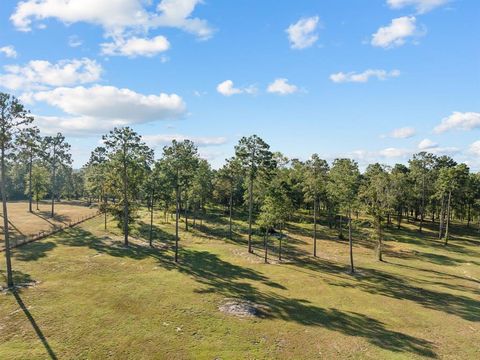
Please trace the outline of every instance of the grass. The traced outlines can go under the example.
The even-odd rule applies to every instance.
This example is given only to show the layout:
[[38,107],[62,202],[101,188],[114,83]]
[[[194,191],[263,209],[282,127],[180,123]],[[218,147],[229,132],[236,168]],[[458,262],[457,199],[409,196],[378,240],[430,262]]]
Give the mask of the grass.
[[[54,229],[64,227],[71,223],[75,222],[84,217],[90,216],[97,212],[97,209],[86,206],[85,203],[78,201],[63,201],[55,204],[55,217],[51,219],[51,203],[47,201],[41,201],[37,210],[35,202],[32,207],[33,211],[31,214],[28,210],[28,201],[8,202],[9,228],[13,244],[22,242],[26,238],[30,238],[42,232],[48,232]],[[3,235],[0,244],[1,249],[3,246]],[[3,233],[3,219],[0,228]],[[3,214],[0,208],[0,216]]]
[[[395,359],[428,358],[472,359],[480,357],[480,242],[478,232],[454,225],[450,245],[445,247],[436,239],[433,227],[420,234],[408,223],[400,230],[386,230],[385,262],[374,261],[374,244],[367,235],[368,229],[360,228],[355,231],[356,276],[348,275],[348,243],[337,239],[335,230],[319,226],[318,258],[312,258],[311,224],[305,223],[289,223],[283,263],[276,260],[276,240],[271,239],[269,264],[263,264],[260,236],[255,238],[255,255],[246,253],[245,221],[235,220],[235,239],[226,239],[228,219],[213,213],[189,233],[181,232],[180,264],[173,263],[173,224],[155,223],[155,248],[148,248],[148,214],[144,211],[133,233],[135,238],[129,248],[123,247],[121,235],[113,223],[109,223],[109,231],[105,233],[101,217],[44,240],[17,248],[12,256],[18,282],[39,281],[36,286],[0,295],[0,358],[10,359],[77,358],[147,359],[154,358],[183,359],[270,359],[350,358]],[[265,309],[259,318],[241,319],[221,313],[217,306],[226,298],[240,298],[253,301]]]

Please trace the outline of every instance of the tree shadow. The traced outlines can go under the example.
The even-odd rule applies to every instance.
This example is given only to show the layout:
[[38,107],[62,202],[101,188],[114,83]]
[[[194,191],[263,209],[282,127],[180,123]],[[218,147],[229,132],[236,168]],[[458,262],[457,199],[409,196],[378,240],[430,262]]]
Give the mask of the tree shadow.
[[32,242],[26,246],[21,246],[17,247],[13,253],[15,259],[23,261],[35,261],[46,256],[46,253],[56,247],[55,243],[51,241],[40,241],[36,242]]
[[50,359],[56,360],[57,356],[49,344],[45,336],[38,325],[22,299],[19,292],[15,288],[12,293],[16,300],[18,304],[29,321],[37,336],[42,343],[44,347],[47,352]]
[[480,319],[480,314],[478,310],[480,307],[480,301],[468,297],[463,295],[456,295],[427,289],[423,287],[411,285],[405,277],[400,277],[381,271],[374,269],[362,269],[361,273],[357,274],[355,282],[330,282],[331,285],[349,288],[356,288],[369,293],[381,295],[397,299],[402,299],[415,302],[429,309],[435,310],[458,316],[466,320],[478,322]]
[[[175,240],[175,235],[168,232],[164,230],[157,225],[153,224],[152,229],[152,238],[154,242],[159,240],[163,242],[164,241],[168,243],[173,243]],[[141,238],[148,240],[150,236],[150,224],[143,222],[139,222],[135,229],[132,233],[132,235],[136,235]]]

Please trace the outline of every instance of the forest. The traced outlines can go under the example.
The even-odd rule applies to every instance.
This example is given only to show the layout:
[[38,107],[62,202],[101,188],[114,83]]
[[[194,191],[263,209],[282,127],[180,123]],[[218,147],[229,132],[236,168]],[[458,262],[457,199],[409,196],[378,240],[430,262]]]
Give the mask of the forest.
[[186,232],[200,220],[212,206],[220,207],[228,217],[228,237],[232,238],[232,220],[236,213],[248,214],[248,252],[252,252],[252,234],[260,234],[263,238],[263,251],[267,262],[268,243],[272,235],[279,244],[278,257],[282,258],[282,231],[287,223],[303,212],[312,214],[313,257],[317,257],[317,227],[320,217],[324,217],[330,229],[338,229],[338,238],[349,242],[349,265],[351,274],[355,272],[352,229],[352,220],[367,215],[372,237],[376,244],[375,257],[381,262],[385,227],[401,228],[402,222],[415,223],[421,233],[426,223],[437,224],[438,239],[448,246],[452,220],[470,227],[476,226],[480,233],[480,173],[473,173],[466,164],[458,163],[448,155],[439,156],[426,152],[418,152],[405,164],[390,166],[377,163],[369,164],[362,173],[354,159],[338,158],[330,164],[319,155],[314,153],[309,160],[289,159],[280,152],[272,151],[267,143],[256,135],[241,138],[235,148],[235,156],[227,160],[221,169],[212,169],[207,160],[201,158],[194,143],[189,140],[179,141],[173,140],[159,155],[146,145],[141,136],[129,127],[117,127],[102,137],[102,145],[93,150],[89,161],[80,169],[73,169],[70,147],[61,133],[51,136],[42,136],[29,112],[16,97],[1,92],[0,97],[1,118],[0,123],[1,181],[8,285],[13,286],[8,227],[8,200],[27,199],[30,213],[35,203],[46,198],[51,202],[51,217],[55,217],[55,203],[67,199],[86,199],[89,204],[96,204],[104,217],[106,230],[108,216],[113,217],[122,233],[125,247],[129,245],[129,232],[138,217],[138,210],[146,206],[150,214],[149,245],[161,240],[153,237],[153,219],[158,216],[175,218],[175,262],[179,261],[178,250],[180,245],[179,222],[182,217]]

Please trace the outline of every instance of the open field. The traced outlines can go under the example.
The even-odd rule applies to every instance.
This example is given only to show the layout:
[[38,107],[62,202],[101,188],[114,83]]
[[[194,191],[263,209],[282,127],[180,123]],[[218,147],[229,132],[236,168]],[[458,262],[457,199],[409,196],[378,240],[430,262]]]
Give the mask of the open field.
[[[312,245],[309,224],[299,222],[288,225],[284,263],[276,260],[276,246],[272,246],[268,265],[263,263],[260,239],[256,239],[255,256],[246,252],[245,223],[237,220],[235,240],[224,239],[228,219],[214,214],[187,234],[182,230],[180,260],[178,265],[172,261],[173,224],[155,223],[155,248],[148,248],[148,214],[144,212],[130,247],[124,249],[118,229],[109,222],[109,232],[104,232],[102,218],[96,218],[66,232],[14,249],[13,262],[17,282],[38,281],[35,286],[0,295],[0,359],[82,358],[143,359],[157,358],[180,359],[196,358],[205,359],[298,359],[331,358],[407,359],[418,358],[473,359],[480,357],[480,240],[477,232],[455,225],[453,229],[453,237],[448,247],[442,246],[430,229],[420,235],[411,224],[405,224],[401,231],[387,229],[385,263],[374,260],[373,241],[368,238],[365,228],[355,232],[355,253],[358,275],[348,275],[348,243],[337,239],[336,231],[320,226],[319,259],[310,256]],[[262,310],[259,317],[239,318],[219,312],[218,307],[226,298],[248,299],[259,305]]]
[[[12,243],[22,242],[24,238],[29,238],[43,232],[48,232],[58,228],[62,228],[83,218],[93,215],[99,210],[86,206],[85,202],[75,201],[63,201],[55,204],[55,217],[51,219],[51,203],[47,201],[39,202],[38,211],[35,202],[33,205],[33,214],[28,211],[28,201],[8,202],[8,211]],[[3,248],[3,235],[0,241],[0,248]],[[0,228],[3,233],[3,219]],[[3,214],[0,208],[0,216]]]

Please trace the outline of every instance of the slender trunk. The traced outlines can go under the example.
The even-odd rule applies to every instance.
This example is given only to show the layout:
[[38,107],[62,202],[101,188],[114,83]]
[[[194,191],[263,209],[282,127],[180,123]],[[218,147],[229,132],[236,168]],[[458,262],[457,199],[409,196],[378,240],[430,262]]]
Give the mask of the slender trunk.
[[184,211],[185,223],[185,229],[188,233],[189,230],[188,225],[188,208],[189,204],[188,203],[188,199],[186,189],[185,192],[185,207]]
[[352,228],[351,210],[350,208],[349,211],[349,243],[350,261],[350,272],[353,274],[355,271],[354,267],[353,250]]
[[193,215],[192,213],[193,219],[193,225],[192,225],[194,229],[196,226],[196,220],[197,208],[195,203],[194,202],[193,211]]
[[317,200],[315,196],[314,201],[314,240],[314,257],[317,257]]
[[150,220],[150,228],[149,239],[149,243],[150,247],[152,247],[153,235],[153,222],[154,204],[154,196],[155,194],[153,189],[152,189],[150,205],[151,205]]
[[5,253],[6,260],[7,280],[7,286],[10,288],[14,286],[13,279],[11,260],[10,245],[9,226],[8,217],[7,206],[6,185],[5,187],[6,178],[5,171],[6,173],[5,162],[5,150],[2,145],[1,152],[1,185],[2,201],[3,209],[4,231]]
[[33,156],[34,155],[30,154],[29,171],[29,212],[32,213],[33,192],[32,189],[32,174],[33,160]]
[[425,198],[425,176],[423,173],[422,180],[422,198],[421,209],[420,218],[419,231],[422,232],[424,217]]
[[54,163],[52,170],[52,184],[51,193],[52,191],[51,198],[51,216],[53,219],[54,215],[54,210],[55,196],[55,192],[56,174],[56,167]]
[[378,239],[377,252],[377,258],[379,261],[383,261],[382,252],[383,243],[382,242],[382,229],[381,220],[379,216],[377,219],[377,235]]
[[129,232],[128,220],[129,216],[128,191],[128,186],[127,167],[126,160],[124,160],[123,165],[123,183],[124,189],[123,187],[124,205],[124,242],[125,246],[129,246],[129,238],[128,240]]
[[107,230],[107,203],[108,199],[107,201],[107,197],[108,196],[104,195],[104,230]]
[[471,220],[471,206],[472,205],[468,204],[467,209],[467,228],[471,227],[470,226]]
[[267,263],[268,261],[268,226],[267,228],[264,239],[264,252],[265,250],[264,257],[264,262]]
[[[175,223],[176,221],[175,228],[175,262],[178,262],[178,250],[179,234],[179,230],[180,200],[180,195],[179,186],[177,182],[176,189],[176,212]],[[178,172],[177,174],[177,179],[178,177]]]
[[450,220],[451,212],[451,191],[449,191],[447,209],[447,215],[445,233],[445,241],[444,246],[448,245],[449,231]]
[[402,209],[400,208],[397,215],[397,229],[399,230],[401,229],[402,213]]
[[441,205],[441,209],[439,223],[439,229],[438,238],[441,239],[443,234],[443,230],[445,214],[445,202],[444,195],[442,195],[442,197],[441,201],[442,201]]
[[283,231],[283,226],[280,227],[280,231],[279,248],[279,259],[281,262],[282,258],[282,247]]
[[39,197],[37,193],[36,200],[36,209],[38,212],[39,208]]
[[230,193],[229,208],[229,239],[232,239],[232,222],[233,204],[233,190],[232,188]]
[[249,188],[249,215],[248,219],[249,223],[248,238],[248,252],[250,253],[254,252],[252,250],[251,237],[252,239],[252,222],[253,202],[253,177],[254,176],[250,175]]
[[340,232],[339,234],[339,238],[343,240],[343,216],[341,215],[338,216],[339,220],[339,228]]

